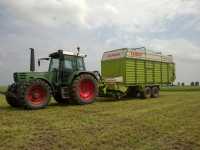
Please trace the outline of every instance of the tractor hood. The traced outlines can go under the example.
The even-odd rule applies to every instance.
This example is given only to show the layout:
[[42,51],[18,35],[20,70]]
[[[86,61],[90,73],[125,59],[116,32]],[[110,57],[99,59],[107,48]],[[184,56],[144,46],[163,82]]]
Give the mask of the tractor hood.
[[14,78],[15,83],[16,82],[25,81],[29,81],[35,79],[43,79],[48,80],[48,72],[17,72],[13,74]]

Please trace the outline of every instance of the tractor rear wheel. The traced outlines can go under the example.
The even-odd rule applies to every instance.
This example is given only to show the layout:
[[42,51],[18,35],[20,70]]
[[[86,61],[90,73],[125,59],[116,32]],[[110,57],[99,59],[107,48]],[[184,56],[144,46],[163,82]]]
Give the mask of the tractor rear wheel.
[[72,84],[71,91],[71,95],[72,99],[70,99],[70,103],[82,105],[85,104],[89,104],[94,102],[96,97],[98,94],[98,88],[97,81],[92,75],[88,74],[81,74],[81,75],[75,78]]
[[151,96],[151,88],[149,87],[145,87],[143,91],[141,93],[141,98],[145,98],[144,99],[152,97]]
[[10,85],[8,88],[6,95],[6,100],[9,105],[13,107],[18,107],[22,106],[20,101],[17,97],[17,86],[14,82],[14,84]]
[[156,98],[159,97],[159,88],[157,87],[153,87],[151,91],[151,96],[152,98]]
[[47,106],[50,100],[51,96],[51,91],[49,85],[45,82],[41,80],[32,80],[34,81],[22,83],[18,89],[20,99],[24,102],[23,103],[24,107],[28,109],[39,109],[43,108]]

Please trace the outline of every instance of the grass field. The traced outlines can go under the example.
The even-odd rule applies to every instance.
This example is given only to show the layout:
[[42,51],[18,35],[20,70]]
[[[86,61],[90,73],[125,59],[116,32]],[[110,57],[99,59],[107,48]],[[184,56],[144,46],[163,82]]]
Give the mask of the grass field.
[[159,149],[164,150],[200,150],[200,91],[188,92],[184,92],[162,92],[160,98],[144,100],[137,99],[116,101],[108,98],[98,99],[96,103],[85,106],[62,106],[57,104],[53,101],[47,109],[45,109],[34,111],[20,110],[9,107],[5,102],[4,97],[0,95],[0,149],[10,150],[17,149],[40,149],[44,150],[57,149],[82,149],[86,150],[91,149],[113,150],[111,149],[120,150],[133,149],[144,150],[155,150]]

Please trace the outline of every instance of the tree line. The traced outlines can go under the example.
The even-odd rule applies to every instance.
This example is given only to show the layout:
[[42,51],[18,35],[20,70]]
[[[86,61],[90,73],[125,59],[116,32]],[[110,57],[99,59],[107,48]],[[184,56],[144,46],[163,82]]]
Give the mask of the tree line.
[[[195,81],[197,82],[192,82],[191,81],[190,86],[199,86],[199,84],[200,86],[199,81]],[[185,86],[185,83],[183,82],[178,82],[178,84],[176,85],[181,86]]]

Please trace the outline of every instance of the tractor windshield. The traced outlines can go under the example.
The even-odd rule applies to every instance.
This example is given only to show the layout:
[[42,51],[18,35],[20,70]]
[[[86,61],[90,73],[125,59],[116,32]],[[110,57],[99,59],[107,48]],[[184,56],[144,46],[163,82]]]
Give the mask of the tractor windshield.
[[59,59],[57,58],[52,58],[50,64],[49,68],[49,72],[57,71],[59,68]]
[[64,69],[67,70],[73,70],[73,68],[72,61],[68,59],[65,59],[64,62]]
[[84,62],[82,57],[81,57],[77,59],[77,66],[78,70],[85,70],[85,67]]

